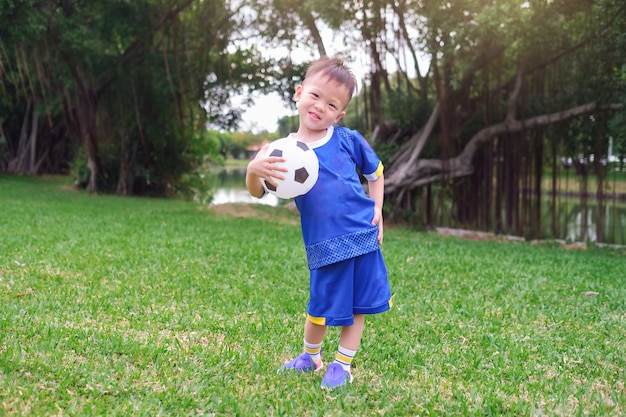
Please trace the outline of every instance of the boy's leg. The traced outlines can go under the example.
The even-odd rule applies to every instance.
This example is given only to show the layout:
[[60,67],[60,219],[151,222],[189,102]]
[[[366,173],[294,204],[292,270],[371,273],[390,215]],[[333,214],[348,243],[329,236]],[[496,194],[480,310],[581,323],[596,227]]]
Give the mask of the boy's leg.
[[365,315],[361,314],[354,315],[354,324],[342,327],[340,341],[340,345],[334,361],[329,367],[322,381],[322,388],[333,388],[342,386],[352,381],[352,376],[350,372],[351,363],[358,348],[360,343],[364,328],[364,323]]
[[304,332],[304,339],[310,343],[321,344],[324,338],[328,326],[323,325],[319,325],[314,323],[307,318],[305,325]]
[[308,354],[315,365],[315,370],[320,369],[323,365],[321,355],[321,350],[322,344],[327,328],[325,325],[319,325],[312,322],[307,318],[304,331],[304,351]]
[[352,350],[356,351],[359,347],[363,332],[364,328],[365,316],[364,314],[354,314],[354,323],[351,325],[342,327],[340,341],[340,346]]
[[319,370],[323,367],[323,363],[321,359],[321,346],[326,332],[327,326],[315,324],[307,318],[304,331],[304,353],[284,365],[281,370],[293,369],[298,372],[306,372]]

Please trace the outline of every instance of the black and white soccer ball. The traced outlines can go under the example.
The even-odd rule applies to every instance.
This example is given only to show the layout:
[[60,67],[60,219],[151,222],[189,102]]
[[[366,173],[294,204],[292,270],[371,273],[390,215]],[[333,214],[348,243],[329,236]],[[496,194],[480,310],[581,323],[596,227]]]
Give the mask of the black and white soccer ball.
[[314,185],[318,179],[319,169],[319,163],[316,154],[307,144],[292,137],[282,138],[271,143],[267,151],[267,156],[275,156],[285,158],[285,162],[276,163],[286,167],[289,171],[280,173],[286,178],[284,180],[274,179],[277,184],[276,188],[265,180],[261,180],[263,186],[266,191],[273,194],[282,199],[291,199],[306,194]]

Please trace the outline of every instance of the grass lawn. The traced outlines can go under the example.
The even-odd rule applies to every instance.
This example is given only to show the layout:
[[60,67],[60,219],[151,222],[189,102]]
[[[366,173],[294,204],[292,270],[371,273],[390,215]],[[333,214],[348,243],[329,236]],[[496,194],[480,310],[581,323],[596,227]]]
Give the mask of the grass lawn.
[[[626,252],[608,249],[568,250],[553,244],[466,240],[388,228],[383,246],[396,303],[391,311],[368,319],[363,342],[353,365],[354,383],[342,390],[324,391],[319,388],[322,375],[278,374],[279,365],[301,352],[303,322],[308,294],[307,272],[297,215],[285,208],[247,206],[213,209],[179,201],[89,195],[64,186],[64,180],[0,176],[0,416],[397,416],[457,415],[493,416],[613,416],[626,414]],[[330,329],[325,342],[325,363],[331,363],[338,340],[338,329]]]
[[[620,195],[626,194],[626,171],[609,171],[603,181],[603,188],[607,199],[610,199],[613,193]],[[576,193],[580,192],[583,187],[582,183],[583,179],[582,176],[576,174],[573,170],[563,172],[562,169],[557,179],[557,189],[563,192]],[[542,190],[548,194],[552,189],[552,173],[548,169],[542,179]],[[595,194],[598,188],[598,182],[596,174],[590,174],[587,180],[587,192]]]

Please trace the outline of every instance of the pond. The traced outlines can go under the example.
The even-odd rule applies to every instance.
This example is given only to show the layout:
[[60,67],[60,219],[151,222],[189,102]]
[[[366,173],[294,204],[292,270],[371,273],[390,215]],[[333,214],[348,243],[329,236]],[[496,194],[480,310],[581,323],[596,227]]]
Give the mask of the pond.
[[210,205],[217,205],[233,203],[261,204],[273,206],[277,206],[285,203],[270,193],[260,199],[251,196],[248,192],[245,185],[245,168],[229,168],[212,173],[217,176],[216,181],[209,181],[216,185]]
[[[597,241],[599,233],[597,220],[598,216],[598,208],[595,203],[587,205],[586,209],[581,207],[580,203],[574,203],[560,216],[565,228],[565,234],[564,238],[573,241],[582,241],[582,229],[586,224],[586,238],[590,241]],[[614,205],[609,202],[604,206],[604,227],[602,231],[603,241],[622,245],[626,245],[626,207]]]
[[[229,168],[215,171],[211,174],[217,177],[209,183],[215,184],[211,205],[217,205],[233,203],[260,204],[274,206],[285,205],[290,201],[279,199],[273,195],[269,194],[260,199],[250,196],[245,186],[245,168]],[[597,207],[591,200],[586,208],[582,207],[576,199],[571,199],[569,204],[563,204],[559,212],[560,238],[572,241],[581,241],[585,235],[587,240],[596,241],[598,236],[597,215]],[[605,226],[602,234],[605,242],[621,245],[626,245],[626,207],[625,203],[615,204],[608,202],[604,208]],[[544,202],[542,223],[544,228],[548,228],[550,223],[548,203]],[[581,233],[586,224],[586,233]],[[546,235],[551,234],[547,230]]]

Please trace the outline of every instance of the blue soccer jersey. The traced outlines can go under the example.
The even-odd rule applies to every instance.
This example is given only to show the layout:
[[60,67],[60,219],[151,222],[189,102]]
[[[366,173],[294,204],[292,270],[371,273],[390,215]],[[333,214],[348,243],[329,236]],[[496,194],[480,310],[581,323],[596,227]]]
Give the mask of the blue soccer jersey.
[[345,326],[353,324],[354,314],[375,314],[388,310],[392,304],[387,272],[378,241],[378,226],[371,225],[374,215],[374,201],[366,195],[360,182],[359,171],[367,180],[377,180],[382,174],[382,163],[371,147],[359,133],[342,127],[330,127],[325,137],[318,141],[307,144],[315,151],[319,161],[319,174],[317,182],[308,193],[295,199],[301,218],[301,225],[310,271],[310,298],[308,306],[308,319],[318,325]]
[[317,182],[307,194],[297,197],[295,201],[300,213],[303,237],[310,269],[314,269],[380,249],[377,239],[378,227],[371,224],[374,214],[374,201],[365,194],[359,176],[359,171],[367,180],[375,180],[382,175],[382,163],[367,141],[357,132],[343,127],[331,127],[324,138],[308,144],[315,152],[319,161],[319,174]]

